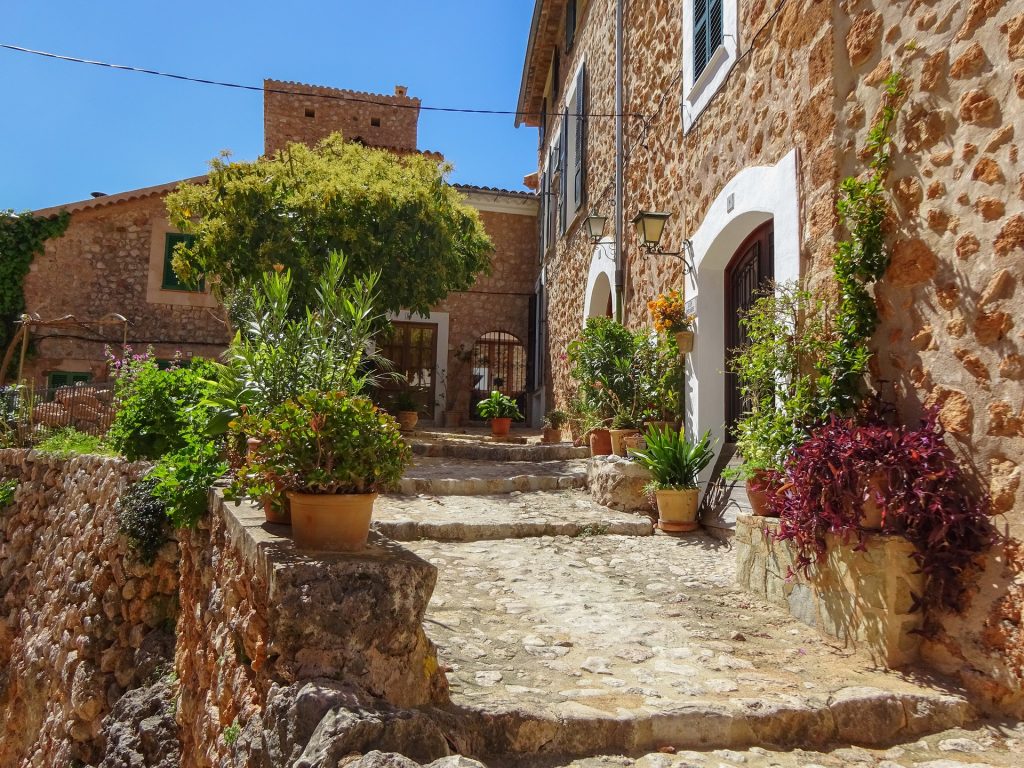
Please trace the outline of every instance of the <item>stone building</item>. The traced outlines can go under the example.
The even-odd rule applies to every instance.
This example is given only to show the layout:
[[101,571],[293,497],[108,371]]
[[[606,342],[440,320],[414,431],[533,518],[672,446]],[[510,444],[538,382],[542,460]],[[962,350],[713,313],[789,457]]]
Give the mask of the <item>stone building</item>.
[[[894,200],[889,225],[893,262],[876,291],[883,322],[875,335],[876,377],[892,391],[904,418],[912,424],[927,405],[938,404],[953,447],[971,464],[1011,540],[991,558],[967,615],[938,618],[940,627],[924,644],[924,657],[1002,709],[1024,713],[1024,627],[1020,624],[1024,589],[1018,552],[1024,521],[1020,460],[1024,454],[1024,292],[1024,182],[1018,159],[1024,132],[1024,15],[1018,5],[1000,0],[914,0],[909,2],[790,0],[659,0],[623,3],[622,63],[623,193],[621,243],[609,231],[596,246],[585,231],[589,213],[614,217],[616,0],[537,0],[523,70],[518,122],[538,127],[542,262],[540,298],[546,346],[543,395],[550,404],[564,405],[572,390],[563,351],[589,316],[617,314],[631,328],[649,324],[646,302],[668,288],[682,288],[697,319],[697,346],[687,361],[686,426],[692,435],[710,429],[722,447],[728,445],[727,424],[737,416],[735,382],[723,374],[729,342],[737,336],[737,314],[764,279],[799,279],[815,289],[829,289],[834,245],[842,235],[836,212],[839,181],[865,169],[859,153],[880,106],[883,80],[892,70],[903,74],[909,92],[897,126],[891,185]],[[677,258],[644,254],[629,223],[641,211],[669,212],[662,247],[670,252],[692,247],[692,270]]]
[[[151,345],[158,359],[172,359],[175,355],[216,357],[229,339],[220,307],[206,288],[191,290],[180,282],[169,265],[173,247],[181,236],[169,224],[163,198],[181,183],[202,183],[202,176],[35,211],[41,217],[67,210],[72,218],[64,236],[50,241],[32,264],[24,286],[27,312],[43,320],[74,316],[58,325],[40,325],[32,327],[33,353],[24,372],[39,388],[105,379],[104,345],[119,347],[124,338],[138,351]],[[533,193],[460,185],[467,202],[478,209],[495,246],[492,275],[481,277],[469,292],[452,294],[427,317],[394,317],[396,332],[389,349],[400,368],[413,378],[413,394],[437,424],[448,407],[468,420],[471,406],[487,387],[497,386],[527,404],[531,322],[530,309],[539,267],[536,256],[537,200]],[[265,152],[272,153],[292,142],[314,143],[337,130],[351,140],[401,153],[416,152],[419,100],[408,96],[401,85],[389,96],[266,80],[264,99]]]

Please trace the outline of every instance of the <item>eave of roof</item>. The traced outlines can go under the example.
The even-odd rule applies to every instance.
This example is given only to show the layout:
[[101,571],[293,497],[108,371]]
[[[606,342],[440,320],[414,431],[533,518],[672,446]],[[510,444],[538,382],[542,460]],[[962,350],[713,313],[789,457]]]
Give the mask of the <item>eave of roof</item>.
[[515,124],[517,127],[524,124],[535,127],[539,125],[543,93],[547,78],[551,56],[551,51],[555,44],[565,6],[567,0],[536,0],[525,57]]
[[73,213],[166,193],[171,192],[183,183],[203,183],[207,179],[206,175],[201,175],[153,186],[136,189],[45,208],[32,211],[33,215],[40,217],[47,217],[56,215],[63,211]]
[[537,197],[536,193],[528,191],[512,190],[497,187],[459,184],[455,184],[454,187],[460,191],[471,193],[480,193],[528,199],[533,199]]

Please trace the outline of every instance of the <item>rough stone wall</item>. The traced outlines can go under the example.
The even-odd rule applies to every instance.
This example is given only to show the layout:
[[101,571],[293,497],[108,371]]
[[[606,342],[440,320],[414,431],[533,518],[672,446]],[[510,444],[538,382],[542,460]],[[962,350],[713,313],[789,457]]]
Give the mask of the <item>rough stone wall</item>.
[[[364,554],[340,556],[296,552],[284,527],[266,526],[262,513],[246,505],[227,505],[215,496],[210,517],[197,530],[182,537],[181,602],[176,667],[182,685],[178,712],[184,768],[221,765],[246,766],[278,765],[297,736],[280,737],[282,710],[291,707],[298,692],[311,683],[334,690],[341,684],[351,686],[360,698],[402,708],[447,703],[447,681],[420,623],[436,579],[436,569],[395,544],[374,536]],[[316,721],[299,723],[308,741]]]
[[522,214],[482,210],[480,217],[495,246],[491,274],[480,276],[469,291],[452,293],[436,310],[450,312],[447,360],[449,402],[466,418],[470,417],[469,406],[472,385],[472,363],[459,356],[472,351],[474,345],[481,336],[491,331],[502,331],[515,335],[528,349],[530,324],[529,309],[539,271],[537,252],[537,223],[535,207],[530,206]]
[[[680,67],[683,4],[674,0],[657,0],[647,3],[627,3],[625,57],[625,212],[624,253],[627,261],[625,323],[633,328],[650,325],[646,303],[664,289],[684,287],[680,262],[668,257],[643,258],[628,220],[640,209],[665,210],[673,214],[662,244],[672,252],[698,228],[708,208],[728,180],[746,167],[775,164],[795,147],[800,151],[799,186],[803,211],[802,265],[829,252],[835,236],[836,153],[833,139],[836,122],[830,61],[834,50],[832,4],[819,0],[789,0],[773,20],[774,4],[756,0],[739,1],[740,52],[750,52],[738,61],[725,84],[685,137],[682,130]],[[551,362],[557,401],[562,407],[571,387],[563,351],[582,326],[586,283],[593,247],[579,229],[588,210],[595,209],[613,215],[614,129],[611,118],[592,117],[587,128],[587,199],[582,212],[545,261],[550,301]],[[562,62],[562,72],[572,73],[581,57],[587,57],[589,111],[600,114],[614,113],[614,7],[610,0],[590,1],[570,59]]]
[[[24,285],[26,311],[47,320],[71,314],[80,321],[98,320],[113,312],[129,319],[128,339],[138,350],[152,344],[157,357],[172,358],[175,352],[212,357],[223,349],[229,337],[218,310],[199,305],[174,305],[147,301],[152,231],[167,219],[163,195],[152,195],[74,212],[65,235],[47,242],[43,253],[34,259]],[[53,370],[91,371],[95,380],[107,378],[103,350],[107,342],[117,349],[122,342],[123,326],[119,324],[100,326],[88,323],[83,327],[40,330],[35,340],[33,356],[26,368],[26,376],[44,385],[46,373]]]
[[287,144],[297,142],[313,145],[334,132],[340,132],[348,140],[360,139],[365,145],[406,151],[417,149],[417,129],[420,100],[406,96],[404,87],[396,86],[394,95],[381,95],[274,80],[265,81],[264,102],[264,127],[265,153],[269,155],[284,148]]
[[177,545],[173,541],[164,546],[154,566],[144,566],[133,557],[119,533],[114,503],[127,484],[142,473],[144,466],[108,458],[82,456],[64,460],[23,450],[0,450],[0,476],[20,481],[14,502],[0,513],[0,766],[41,768],[98,763],[106,747],[102,720],[127,691],[137,688],[157,672],[173,639],[167,627],[176,617],[177,575]]
[[1019,714],[1024,713],[1024,629],[1021,618],[1024,589],[1018,547],[1024,528],[1024,494],[1021,490],[1021,458],[1024,453],[1024,291],[1024,176],[1020,172],[1019,155],[1024,132],[1024,17],[1018,4],[993,0],[888,3],[860,0],[846,3],[836,17],[842,40],[836,59],[836,88],[840,102],[839,145],[844,154],[843,175],[859,172],[863,166],[855,157],[878,110],[881,80],[893,69],[905,75],[909,94],[897,130],[890,185],[895,199],[890,220],[894,259],[876,291],[883,319],[875,338],[877,376],[898,401],[904,418],[912,423],[926,406],[938,405],[952,445],[977,474],[979,486],[991,494],[994,509],[1013,541],[990,560],[968,614],[960,618],[940,617],[940,633],[924,647],[925,655],[947,671],[956,672],[979,694]]

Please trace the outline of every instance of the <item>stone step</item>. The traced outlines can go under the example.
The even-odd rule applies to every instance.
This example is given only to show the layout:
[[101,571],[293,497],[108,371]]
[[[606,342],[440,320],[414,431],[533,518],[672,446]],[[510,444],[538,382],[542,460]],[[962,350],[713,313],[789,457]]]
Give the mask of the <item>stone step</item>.
[[509,445],[466,440],[447,439],[431,441],[412,441],[411,446],[415,455],[437,458],[445,458],[502,462],[517,461],[533,462],[559,460],[581,459],[590,458],[590,450],[586,447],[575,447],[570,443]]
[[653,533],[651,519],[645,516],[613,511],[592,502],[587,494],[578,490],[552,492],[514,493],[502,496],[382,496],[375,504],[373,526],[378,532],[396,541],[415,541],[423,539],[448,542],[460,542],[550,536],[582,536],[612,534],[647,537]]
[[400,481],[398,492],[403,495],[416,495],[423,494],[444,496],[461,495],[490,495],[520,492],[566,490],[586,487],[586,459],[536,462],[504,462],[459,460],[425,457],[418,457]]
[[861,651],[840,648],[781,609],[735,587],[736,557],[729,545],[699,532],[687,535],[547,537],[461,543],[409,542],[403,545],[438,567],[438,581],[423,622],[448,676],[453,704],[469,738],[469,754],[488,756],[541,752],[566,755],[629,754],[669,745],[679,748],[729,748],[776,744],[813,749],[836,741],[869,745],[935,732],[969,722],[975,715],[960,690],[934,673],[880,669]]

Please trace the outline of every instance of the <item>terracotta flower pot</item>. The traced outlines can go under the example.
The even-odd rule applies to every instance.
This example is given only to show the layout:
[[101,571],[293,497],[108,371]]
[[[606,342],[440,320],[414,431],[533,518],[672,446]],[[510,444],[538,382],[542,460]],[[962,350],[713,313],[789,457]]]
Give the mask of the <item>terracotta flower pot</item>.
[[496,417],[491,419],[491,424],[492,436],[497,437],[505,437],[509,435],[512,419],[509,417]]
[[605,429],[595,429],[590,434],[589,442],[592,456],[597,456],[610,455],[612,451],[611,439],[609,430]]
[[695,334],[691,331],[678,331],[675,335],[677,345],[681,354],[686,354],[692,352],[694,348]]
[[614,454],[621,456],[626,456],[626,448],[624,439],[628,436],[641,434],[637,430],[633,428],[627,429],[610,429],[611,449]]
[[415,411],[399,411],[397,415],[397,420],[399,424],[401,431],[406,432],[410,432],[414,430],[416,425],[418,422],[418,413]]
[[659,516],[659,529],[670,532],[684,532],[693,531],[698,528],[697,515],[699,489],[674,490],[669,489],[655,491]]
[[630,450],[643,450],[646,446],[646,442],[642,434],[636,433],[637,434],[626,435],[623,439],[624,447],[628,456]]
[[291,507],[293,538],[297,548],[308,550],[347,552],[356,552],[365,548],[371,521],[373,505],[378,494],[307,494],[290,492],[288,496]]
[[543,431],[542,442],[547,444],[554,443],[558,443],[562,441],[562,429],[544,428]]
[[291,525],[290,501],[287,497],[281,494],[266,494],[261,499],[261,505],[264,510],[267,523],[285,525]]
[[768,497],[775,489],[770,486],[766,473],[758,472],[745,481],[745,488],[752,514],[756,516],[775,517],[768,509]]

